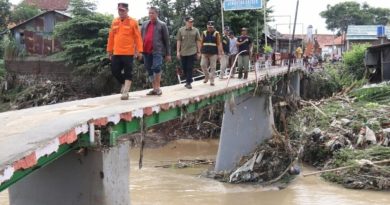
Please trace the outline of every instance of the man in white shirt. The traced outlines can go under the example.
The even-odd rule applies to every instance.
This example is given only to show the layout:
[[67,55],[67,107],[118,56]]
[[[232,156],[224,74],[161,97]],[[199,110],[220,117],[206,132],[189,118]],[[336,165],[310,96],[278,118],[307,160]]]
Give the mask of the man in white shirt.
[[[237,44],[237,39],[234,35],[233,31],[230,31],[229,34],[229,41],[230,39],[229,48],[230,52],[229,57],[229,63],[228,67],[232,69],[234,69],[236,66],[233,65],[235,59],[238,52]],[[234,70],[230,73],[232,74],[231,77],[234,75],[235,70]]]

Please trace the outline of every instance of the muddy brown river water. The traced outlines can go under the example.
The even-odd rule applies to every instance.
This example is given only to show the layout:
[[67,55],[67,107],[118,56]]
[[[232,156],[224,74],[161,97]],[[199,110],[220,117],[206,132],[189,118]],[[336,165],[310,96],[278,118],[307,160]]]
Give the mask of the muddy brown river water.
[[[194,168],[179,169],[169,168],[155,168],[155,166],[171,164],[179,159],[215,159],[218,147],[218,140],[201,141],[185,140],[180,140],[172,142],[165,146],[157,149],[146,149],[144,153],[144,169],[138,170],[138,162],[139,150],[134,148],[131,152],[130,195],[132,205],[234,205],[250,205],[254,204],[269,205],[379,205],[390,205],[390,192],[377,192],[357,190],[350,190],[325,182],[319,176],[306,177],[298,176],[287,188],[282,190],[272,187],[264,187],[253,185],[233,185],[218,182],[198,176],[210,167],[206,166]],[[0,205],[8,205],[8,196],[6,190],[0,194]],[[315,170],[310,168],[304,167],[303,172],[310,172]]]

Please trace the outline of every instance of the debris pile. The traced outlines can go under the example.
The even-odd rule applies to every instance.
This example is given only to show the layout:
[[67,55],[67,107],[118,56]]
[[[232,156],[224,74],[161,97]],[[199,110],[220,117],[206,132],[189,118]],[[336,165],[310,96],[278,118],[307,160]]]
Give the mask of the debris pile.
[[361,189],[390,190],[390,83],[382,83],[382,84],[366,86],[352,91],[347,95],[336,95],[329,99],[315,102],[302,102],[308,106],[298,112],[296,116],[290,120],[290,130],[299,130],[304,141],[304,150],[302,160],[322,170],[316,173],[321,173],[324,178],[330,181],[342,184],[348,188]]
[[279,181],[283,179],[289,180],[293,174],[294,175],[299,174],[299,169],[295,166],[297,162],[299,150],[293,145],[291,145],[289,140],[275,131],[275,133],[272,138],[259,145],[254,152],[242,158],[235,169],[230,172],[213,173],[208,175],[220,181],[232,183],[246,183],[250,182],[264,184],[271,184]]
[[31,86],[18,93],[17,95],[10,98],[11,109],[21,109],[30,107],[34,107],[44,105],[48,105],[57,103],[67,101],[74,99],[78,99],[76,94],[67,84],[60,82],[56,82],[46,81],[46,82]]

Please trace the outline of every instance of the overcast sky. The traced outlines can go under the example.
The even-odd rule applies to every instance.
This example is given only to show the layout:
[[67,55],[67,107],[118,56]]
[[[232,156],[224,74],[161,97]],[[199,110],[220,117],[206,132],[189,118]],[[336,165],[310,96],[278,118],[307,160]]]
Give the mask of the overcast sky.
[[[326,33],[333,33],[326,29],[325,20],[319,16],[320,11],[326,10],[327,4],[333,5],[340,2],[344,2],[346,0],[300,0],[297,23],[302,23],[297,25],[296,34],[302,34],[302,24],[303,26],[304,34],[308,25],[313,25],[314,29],[317,29],[319,34]],[[291,15],[291,22],[293,22],[295,12],[296,0],[270,0],[267,6],[273,8],[274,12],[273,14],[275,22],[269,24],[277,28],[283,33],[289,33],[289,29],[288,25],[282,25],[289,23]],[[129,15],[138,19],[147,15],[147,0],[95,0],[97,3],[99,12],[113,14],[117,17],[116,4],[119,2],[125,2],[129,3]],[[377,7],[390,8],[390,0],[353,0],[360,3],[368,2],[370,6]],[[18,3],[22,0],[11,0],[12,3]],[[282,15],[286,17],[276,17]]]

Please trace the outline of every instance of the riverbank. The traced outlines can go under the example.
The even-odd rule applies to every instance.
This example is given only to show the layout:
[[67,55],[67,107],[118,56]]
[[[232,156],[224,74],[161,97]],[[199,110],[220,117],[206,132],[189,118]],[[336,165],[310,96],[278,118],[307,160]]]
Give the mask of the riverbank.
[[326,180],[340,184],[347,188],[357,189],[390,190],[390,161],[385,161],[390,159],[390,83],[384,83],[376,85],[370,85],[354,90],[347,94],[337,95],[325,100],[315,101],[303,101],[305,107],[297,112],[289,121],[289,129],[294,132],[292,134],[304,140],[304,151],[302,157],[303,161],[316,167],[320,170],[331,170],[336,168],[340,168],[333,171],[324,171],[321,176]]

